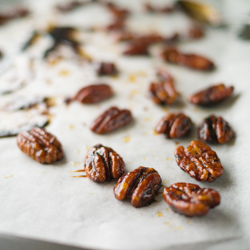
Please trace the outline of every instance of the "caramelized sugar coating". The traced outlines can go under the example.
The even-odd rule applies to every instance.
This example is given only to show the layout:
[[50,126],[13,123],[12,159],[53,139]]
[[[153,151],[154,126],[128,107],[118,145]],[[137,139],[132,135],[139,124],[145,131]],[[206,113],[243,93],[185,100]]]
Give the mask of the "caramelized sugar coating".
[[28,156],[42,164],[50,164],[54,162],[58,161],[62,159],[64,154],[63,151],[61,143],[57,140],[57,138],[43,129],[41,128],[35,127],[29,132],[25,132],[27,131],[22,132],[17,135],[17,144],[21,151],[27,154]]
[[176,183],[168,187],[164,188],[163,193],[164,200],[168,203],[172,210],[177,213],[192,217],[193,216],[203,216],[207,214],[210,208],[214,208],[220,204],[220,196],[218,192],[210,188],[201,188],[197,185],[188,183]]
[[217,84],[219,85],[214,85],[198,92],[193,95],[189,97],[189,101],[194,104],[202,106],[209,106],[214,105],[223,101],[231,96],[233,92],[234,88],[233,86],[227,87],[223,84]]
[[161,119],[158,123],[155,128],[155,131],[160,134],[161,133],[165,134],[167,137],[168,138],[178,138],[184,136],[188,133],[189,133],[192,127],[192,122],[190,118],[184,114],[182,113],[177,114],[169,113]]
[[117,200],[124,200],[130,197],[132,206],[137,207],[135,208],[142,207],[148,205],[152,203],[157,192],[161,186],[162,181],[160,176],[156,170],[152,168],[142,167],[142,166],[126,174],[119,178],[115,187],[114,188],[114,194]]
[[94,84],[85,87],[79,90],[76,94],[72,99],[82,103],[88,104],[97,103],[107,99],[111,97],[113,94],[112,88],[109,85],[105,84]]
[[194,54],[186,54],[181,52],[175,48],[174,47],[170,47],[168,48],[167,48],[162,51],[162,55],[163,59],[171,63],[176,64],[182,65],[187,67],[203,71],[210,71],[214,69],[215,67],[214,63],[210,60],[202,56]]
[[219,159],[215,151],[212,150],[209,146],[202,142],[195,140],[190,143],[190,144],[185,150],[183,146],[176,147],[175,154],[176,161],[180,168],[198,181],[206,182],[204,181],[212,182],[214,181],[223,174],[223,168]]
[[223,144],[228,142],[233,138],[234,134],[232,129],[228,122],[226,121],[221,117],[217,117],[214,115],[212,115],[203,120],[203,121],[198,127],[198,139],[199,139],[204,142],[212,143],[216,143]]
[[111,132],[120,128],[130,123],[133,119],[132,115],[130,111],[126,109],[121,110],[116,107],[111,107],[99,116],[98,117],[93,123],[90,128],[92,131],[98,134],[103,134]]
[[117,179],[121,177],[124,173],[125,168],[125,164],[121,156],[117,153],[111,148],[104,146],[100,144],[97,144],[88,150],[85,160],[84,167],[85,165],[85,171],[88,178],[95,182],[100,183],[107,181],[109,181],[112,179]]

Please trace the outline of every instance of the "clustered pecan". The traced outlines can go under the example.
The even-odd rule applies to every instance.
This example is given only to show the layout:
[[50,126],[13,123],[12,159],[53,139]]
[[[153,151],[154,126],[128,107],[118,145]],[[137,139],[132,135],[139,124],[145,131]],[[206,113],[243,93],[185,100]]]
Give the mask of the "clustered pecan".
[[77,94],[70,100],[75,100],[85,104],[91,104],[100,102],[111,97],[113,94],[112,88],[108,85],[104,84],[96,84],[94,85],[90,85],[83,88],[77,92]]
[[62,159],[64,154],[63,151],[61,144],[57,139],[57,138],[43,129],[41,128],[35,127],[29,132],[24,131],[24,132],[19,133],[17,137],[17,144],[21,151],[27,154],[28,156],[42,164],[49,164]]
[[202,56],[194,54],[186,54],[182,53],[175,48],[174,47],[170,47],[168,48],[167,48],[162,51],[162,55],[163,59],[171,63],[176,64],[183,65],[187,67],[199,70],[209,71],[214,69],[215,67],[214,63],[208,59]]
[[118,71],[116,65],[114,63],[106,62],[102,62],[98,65],[97,74],[100,76],[117,75],[118,73]]
[[84,164],[85,168],[85,171],[88,178],[95,182],[100,183],[107,181],[109,181],[112,179],[117,179],[121,177],[124,173],[125,168],[125,164],[121,156],[115,152],[112,148],[107,147],[100,144],[97,144],[88,150],[85,160]]
[[85,3],[82,1],[74,0],[72,1],[59,4],[56,6],[56,10],[60,11],[58,12],[66,13],[71,11],[79,7]]
[[189,97],[189,101],[194,104],[203,106],[207,106],[216,104],[221,102],[231,96],[233,92],[234,88],[233,86],[227,87],[223,84],[217,84],[219,85],[214,85],[206,89],[196,93],[193,95]]
[[90,128],[92,131],[98,134],[102,134],[111,132],[130,123],[133,120],[132,115],[130,111],[126,109],[122,110],[121,110],[116,107],[111,107],[99,116],[98,117],[93,123]]
[[168,138],[178,138],[183,136],[190,132],[192,126],[192,122],[190,118],[184,114],[182,113],[177,114],[169,113],[161,119],[158,123],[155,128],[155,131],[160,134],[161,133],[165,134],[167,137]]
[[205,119],[204,120],[198,127],[198,139],[199,139],[204,142],[213,143],[218,143],[223,144],[229,142],[232,138],[234,134],[232,129],[228,123],[229,122],[225,121],[222,117],[216,117],[215,115],[211,115]]
[[124,200],[127,198],[131,198],[131,202],[132,206],[136,207],[140,207],[148,205],[153,201],[154,197],[161,186],[162,181],[160,176],[156,170],[152,168],[147,168],[141,166],[133,171],[126,174],[119,178],[115,187],[114,188],[114,194],[117,200]]
[[159,82],[153,83],[150,84],[149,91],[150,96],[155,103],[163,105],[164,104],[171,104],[175,102],[178,96],[178,92],[176,90],[174,85],[174,81],[171,75],[166,72],[166,71],[161,70],[159,71],[158,72],[158,76],[160,80]]
[[186,172],[192,177],[199,181],[206,182],[204,181],[212,182],[214,181],[223,174],[223,168],[219,159],[215,151],[212,150],[209,146],[202,142],[195,140],[190,143],[190,144],[185,150],[183,146],[176,147],[175,154],[176,161],[179,166],[182,170]]
[[176,183],[168,187],[164,188],[163,193],[164,200],[168,203],[173,211],[190,217],[195,216],[202,216],[207,214],[210,208],[214,208],[220,204],[220,196],[218,192],[210,188],[201,188],[197,185],[188,183]]

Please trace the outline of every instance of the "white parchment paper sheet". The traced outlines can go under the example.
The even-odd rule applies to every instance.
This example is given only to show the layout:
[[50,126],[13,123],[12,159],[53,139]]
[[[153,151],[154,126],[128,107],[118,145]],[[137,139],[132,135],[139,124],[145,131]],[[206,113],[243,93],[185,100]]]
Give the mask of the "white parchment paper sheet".
[[[86,50],[96,61],[110,60],[115,62],[121,73],[117,78],[97,78],[93,66],[86,63],[78,64],[76,60],[63,61],[53,66],[47,64],[39,59],[39,55],[50,42],[47,38],[41,39],[35,47],[30,49],[27,56],[35,56],[35,79],[18,93],[25,96],[37,93],[43,96],[55,96],[59,98],[72,95],[80,88],[94,82],[104,82],[110,84],[115,92],[115,97],[96,105],[83,105],[76,103],[66,106],[62,103],[52,109],[53,119],[47,130],[57,136],[63,146],[65,153],[64,161],[51,165],[42,165],[29,158],[18,149],[15,138],[0,139],[0,232],[80,246],[109,249],[160,249],[175,245],[208,241],[215,241],[238,238],[249,235],[249,174],[249,112],[250,56],[250,43],[239,40],[236,36],[236,25],[228,29],[208,29],[206,37],[200,40],[180,45],[183,51],[199,53],[211,58],[219,68],[212,73],[204,73],[166,64],[157,59],[139,57],[131,58],[120,58],[123,47],[116,44],[103,33],[98,35],[82,34]],[[190,218],[173,213],[160,195],[156,202],[147,207],[136,209],[130,205],[129,201],[121,202],[115,199],[113,193],[114,181],[99,185],[86,178],[72,178],[80,173],[71,172],[83,168],[83,161],[89,147],[101,143],[113,148],[122,156],[126,164],[126,170],[130,171],[140,166],[153,167],[158,171],[166,186],[178,182],[189,182],[216,189],[222,196],[221,205],[210,211],[204,218]],[[155,135],[153,131],[155,124],[167,111],[182,112],[188,114],[196,125],[210,114],[222,115],[232,126],[236,134],[236,140],[226,145],[212,146],[220,158],[225,169],[223,176],[213,183],[198,183],[187,174],[180,170],[174,160],[175,141],[166,139],[161,135]],[[0,46],[11,52],[9,48],[20,45],[32,30],[52,22],[60,24],[76,25],[107,24],[111,18],[105,10],[97,6],[82,8],[63,17],[47,10],[47,6],[54,5],[54,1],[30,1],[30,6],[37,10],[37,15],[5,26],[0,29]],[[167,69],[176,79],[176,86],[181,94],[181,101],[178,105],[170,106],[164,109],[155,105],[147,96],[148,85],[155,77],[156,69],[160,66]],[[96,135],[89,130],[90,123],[102,112],[113,105],[131,110],[135,119],[132,125],[108,135]],[[200,89],[220,82],[235,86],[235,92],[232,98],[217,107],[204,109],[195,107],[187,102],[187,97]],[[185,18],[176,14],[165,17],[139,15],[132,17],[130,24],[134,29],[145,32],[154,29],[158,29],[165,34],[171,34],[174,29],[185,29],[189,24]],[[224,11],[231,17],[229,21],[237,24],[241,11],[250,10],[249,2],[245,1],[224,1]],[[140,1],[115,1],[139,11]],[[196,136],[195,129],[189,137],[177,141],[186,147]],[[153,53],[159,53],[158,48],[152,48]],[[235,12],[237,17],[233,19]]]

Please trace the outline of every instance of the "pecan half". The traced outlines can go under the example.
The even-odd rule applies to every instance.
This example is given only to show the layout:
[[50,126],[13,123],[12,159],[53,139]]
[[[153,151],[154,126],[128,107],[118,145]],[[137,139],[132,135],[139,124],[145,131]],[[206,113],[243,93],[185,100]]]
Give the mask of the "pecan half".
[[130,123],[133,120],[132,115],[130,111],[125,109],[121,110],[116,107],[111,107],[103,113],[95,120],[90,128],[92,131],[98,134],[102,134],[111,132]]
[[95,182],[100,183],[107,181],[109,181],[112,179],[118,179],[124,174],[125,164],[121,156],[115,152],[112,148],[107,147],[100,144],[98,144],[88,150],[85,160],[84,164],[85,168],[85,171],[88,178]]
[[90,104],[97,103],[109,98],[113,95],[113,92],[111,87],[105,84],[98,84],[94,85],[90,85],[85,87],[78,91],[76,95],[71,99],[74,100],[75,100],[85,104]]
[[196,93],[193,95],[189,97],[189,101],[194,104],[203,106],[207,106],[216,104],[221,102],[231,96],[233,92],[234,88],[233,86],[227,87],[223,84],[217,84],[219,85],[214,85],[206,89]]
[[118,73],[118,71],[115,64],[113,63],[105,62],[101,62],[98,67],[97,72],[97,73],[99,76],[112,75],[117,75]]
[[49,164],[62,159],[64,154],[63,151],[61,144],[57,139],[57,138],[43,129],[41,128],[35,127],[29,132],[25,132],[27,131],[22,132],[17,135],[17,144],[21,151],[27,154],[28,156],[42,164]]
[[187,67],[199,70],[208,71],[213,70],[215,67],[214,63],[208,59],[202,56],[194,54],[186,54],[182,53],[175,48],[171,47],[166,49],[165,49],[162,51],[162,55],[163,59],[171,63],[176,64],[182,65]]
[[5,12],[7,11],[0,13],[0,25],[2,25],[14,19],[19,18],[25,17],[30,14],[30,12],[27,8],[23,7],[19,7],[17,8],[13,8],[12,10]]
[[204,142],[213,143],[218,143],[223,144],[229,142],[232,138],[234,134],[232,129],[228,123],[229,122],[225,121],[222,117],[217,117],[213,115],[212,115],[204,119],[204,120],[198,127],[198,139],[199,139]]
[[164,14],[173,12],[175,9],[174,5],[173,7],[169,6],[157,7],[153,5],[150,3],[146,3],[145,2],[144,7],[147,12],[154,13],[164,13]]
[[160,79],[160,81],[155,83],[151,83],[149,88],[149,92],[150,96],[155,103],[163,105],[164,104],[171,104],[175,102],[178,96],[178,92],[176,90],[174,85],[174,81],[171,75],[166,72],[162,70],[161,70],[159,71],[158,72],[158,76]]
[[135,43],[131,43],[129,47],[123,52],[124,55],[133,56],[145,56],[149,55],[149,51],[148,50],[149,44],[144,42],[139,42]]
[[183,136],[190,132],[192,126],[192,122],[190,118],[182,113],[177,114],[169,113],[160,120],[155,128],[155,131],[160,134],[162,133],[167,135],[166,136],[169,138],[178,138]]
[[160,176],[156,170],[152,168],[147,168],[141,166],[133,171],[126,174],[119,178],[115,187],[114,188],[114,194],[117,200],[124,200],[127,198],[131,198],[131,204],[135,207],[140,207],[148,205],[152,203],[155,195],[161,186],[162,181]]
[[176,161],[180,168],[198,181],[206,182],[204,181],[212,182],[214,181],[223,174],[223,168],[219,159],[215,151],[212,150],[209,146],[202,142],[195,140],[190,143],[190,144],[185,150],[183,146],[177,147],[174,153],[175,155]]
[[220,196],[218,192],[210,188],[201,188],[197,185],[188,183],[176,183],[168,187],[164,188],[163,193],[164,200],[168,203],[173,211],[190,217],[195,216],[202,216],[207,214],[210,208],[214,208],[220,204]]

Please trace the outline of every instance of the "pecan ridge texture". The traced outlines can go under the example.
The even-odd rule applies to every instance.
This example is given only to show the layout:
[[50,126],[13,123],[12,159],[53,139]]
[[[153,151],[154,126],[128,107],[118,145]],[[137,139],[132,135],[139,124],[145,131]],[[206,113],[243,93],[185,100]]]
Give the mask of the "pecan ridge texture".
[[21,151],[25,153],[30,157],[35,160],[43,164],[49,164],[59,160],[63,158],[63,154],[64,155],[61,143],[57,140],[57,138],[43,129],[41,128],[35,127],[29,132],[25,132],[27,131],[22,132],[17,135],[17,144]]
[[226,143],[230,141],[234,135],[233,131],[228,122],[226,121],[221,117],[217,117],[214,115],[212,115],[203,120],[203,121],[198,127],[198,139],[199,139],[204,142],[213,143],[218,143],[222,144]]
[[100,76],[117,75],[118,73],[118,71],[115,64],[114,63],[106,62],[101,62],[98,67],[97,72],[98,75]]
[[112,179],[117,179],[123,175],[124,174],[125,164],[121,156],[115,152],[112,148],[107,147],[100,144],[97,144],[88,150],[85,160],[84,167],[85,165],[85,171],[88,178],[95,182],[100,183],[107,181],[109,181]]
[[93,84],[95,85],[90,85],[85,87],[78,91],[76,95],[73,98],[73,100],[76,100],[82,103],[87,104],[97,103],[109,98],[113,95],[113,93],[112,89],[109,85],[105,84]]
[[162,58],[167,61],[171,63],[176,64],[182,65],[187,67],[199,70],[208,71],[213,70],[215,67],[214,63],[208,59],[202,56],[194,54],[186,54],[182,53],[175,48],[174,47],[170,47],[163,50],[162,54]]
[[203,106],[207,106],[216,104],[221,102],[231,96],[233,92],[234,88],[233,86],[227,87],[223,84],[217,84],[219,85],[214,85],[196,93],[193,95],[189,97],[189,101],[194,104]]
[[169,113],[161,119],[158,123],[155,128],[155,131],[160,134],[161,133],[165,134],[167,137],[168,138],[178,138],[183,136],[190,132],[192,126],[192,122],[190,118],[184,114],[182,113],[177,114]]
[[202,216],[207,214],[210,208],[214,208],[220,204],[220,196],[218,192],[210,188],[201,188],[197,185],[188,183],[176,183],[168,187],[164,188],[163,193],[164,200],[168,203],[173,211],[190,217],[195,216]]
[[111,132],[130,123],[133,120],[132,115],[130,111],[126,109],[121,110],[116,107],[111,107],[99,116],[98,117],[93,123],[90,128],[92,131],[98,134],[103,134]]
[[175,88],[174,83],[174,81],[171,75],[165,71],[163,70],[159,70],[157,74],[159,80],[160,81],[151,83],[149,87],[149,93],[152,100],[157,104],[163,105],[163,104],[167,105],[169,104],[173,104],[177,99],[179,95]]
[[156,170],[152,168],[149,168],[140,166],[140,167],[126,174],[119,178],[115,187],[113,191],[116,199],[120,200],[124,200],[127,198],[131,198],[131,202],[132,206],[136,207],[140,207],[148,205],[152,203],[157,192],[161,186],[162,181],[160,176]]
[[212,182],[223,174],[223,168],[219,159],[215,151],[212,150],[209,146],[204,143],[200,141],[194,140],[190,144],[185,150],[183,146],[176,147],[175,154],[176,161],[179,166],[182,170],[186,172],[192,177],[199,181],[206,182],[204,181]]

